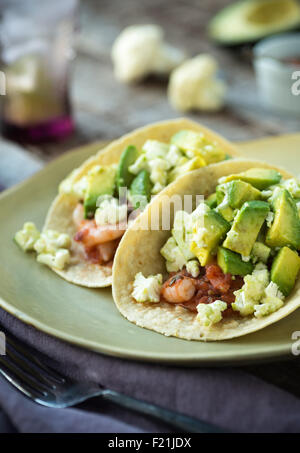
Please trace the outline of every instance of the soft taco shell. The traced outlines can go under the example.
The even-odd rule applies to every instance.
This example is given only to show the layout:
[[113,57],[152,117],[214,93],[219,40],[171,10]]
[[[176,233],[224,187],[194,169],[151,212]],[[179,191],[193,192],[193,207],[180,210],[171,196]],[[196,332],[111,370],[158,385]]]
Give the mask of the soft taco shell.
[[[170,230],[161,230],[153,231],[145,228],[149,223],[155,211],[160,213],[169,206],[167,198],[176,194],[182,195],[202,195],[206,197],[214,191],[220,177],[241,172],[253,167],[277,168],[263,162],[244,160],[233,160],[220,163],[194,171],[178,179],[159,194],[139,217],[134,225],[125,234],[116,254],[113,269],[113,296],[118,309],[128,320],[142,327],[170,336],[191,340],[215,341],[228,339],[244,335],[261,329],[283,318],[300,306],[300,282],[298,281],[293,293],[287,298],[283,307],[269,316],[259,319],[252,317],[242,318],[238,316],[225,319],[209,329],[201,327],[196,320],[196,315],[179,306],[165,303],[136,303],[131,296],[133,280],[136,274],[141,271],[145,276],[161,273],[167,278],[165,262],[160,253],[160,249],[166,241],[170,235]],[[285,170],[277,169],[286,178],[292,177]],[[174,212],[170,211],[171,225],[173,225]]]
[[[111,143],[95,155],[88,159],[78,170],[74,179],[74,183],[84,176],[95,164],[106,165],[118,163],[123,150],[129,145],[134,145],[140,149],[147,139],[151,139],[164,142],[168,142],[173,135],[180,130],[184,129],[188,129],[199,132],[204,132],[208,139],[217,141],[228,155],[235,156],[239,155],[234,146],[226,140],[207,128],[187,119],[178,119],[156,123],[136,130]],[[112,282],[112,270],[110,266],[87,263],[86,261],[79,259],[63,271],[53,270],[66,280],[72,283],[88,287],[103,287],[110,286]],[[70,195],[61,194],[56,197],[49,211],[45,222],[44,229],[52,229],[66,233],[73,237],[76,232],[72,219],[72,213],[77,203],[77,199]],[[73,241],[72,249],[75,256],[79,250],[79,246]]]

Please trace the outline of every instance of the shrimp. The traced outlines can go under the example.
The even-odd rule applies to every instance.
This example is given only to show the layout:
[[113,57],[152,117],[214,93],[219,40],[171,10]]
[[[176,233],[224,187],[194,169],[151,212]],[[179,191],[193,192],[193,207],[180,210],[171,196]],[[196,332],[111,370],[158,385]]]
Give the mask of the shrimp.
[[194,295],[196,290],[196,285],[192,278],[184,277],[180,276],[179,278],[173,277],[165,282],[163,286],[161,292],[162,297],[163,296],[164,300],[170,303],[182,303],[191,300]]
[[94,220],[85,220],[81,222],[81,227],[74,237],[74,240],[83,243],[85,247],[90,248],[105,243],[110,242],[114,240],[122,237],[126,230],[126,221],[122,222],[118,224],[109,224],[97,226]]

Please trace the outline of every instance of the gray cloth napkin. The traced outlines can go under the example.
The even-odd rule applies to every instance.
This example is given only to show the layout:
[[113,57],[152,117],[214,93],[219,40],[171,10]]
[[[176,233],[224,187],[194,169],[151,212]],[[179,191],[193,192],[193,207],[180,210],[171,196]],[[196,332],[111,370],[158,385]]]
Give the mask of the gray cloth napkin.
[[[221,369],[170,367],[155,364],[132,362],[97,354],[60,341],[24,324],[0,308],[0,325],[45,355],[47,362],[66,375],[81,380],[90,380],[100,383],[104,386],[134,397],[205,420],[235,432],[300,432],[300,400],[288,393],[255,377],[240,369],[221,368]],[[170,432],[170,427],[105,402],[97,398],[70,409],[51,409],[39,406],[28,400],[1,379],[0,384],[0,432],[104,432],[117,433]],[[1,142],[0,163],[0,186],[6,187],[28,176],[39,168],[42,164],[8,143]]]
[[[286,392],[255,377],[240,369],[222,368],[217,369],[173,367],[122,360],[87,351],[56,339],[27,326],[4,311],[0,309],[0,324],[27,343],[47,356],[47,362],[66,375],[82,380],[92,380],[117,391],[208,421],[235,432],[300,432],[300,400]],[[0,406],[15,428],[21,432],[143,432],[165,432],[171,429],[166,426],[103,402],[98,398],[72,409],[49,409],[33,404],[15,391],[10,389],[6,383],[0,381]]]

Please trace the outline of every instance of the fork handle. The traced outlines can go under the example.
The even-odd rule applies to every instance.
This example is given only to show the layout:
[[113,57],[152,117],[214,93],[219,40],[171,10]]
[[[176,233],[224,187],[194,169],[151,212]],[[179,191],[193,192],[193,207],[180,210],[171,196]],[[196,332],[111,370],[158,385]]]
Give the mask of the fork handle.
[[104,390],[102,393],[102,397],[109,401],[131,410],[138,412],[142,414],[149,415],[163,422],[165,422],[182,431],[193,433],[217,433],[226,432],[213,425],[179,413],[165,409],[159,406],[148,403],[110,390]]

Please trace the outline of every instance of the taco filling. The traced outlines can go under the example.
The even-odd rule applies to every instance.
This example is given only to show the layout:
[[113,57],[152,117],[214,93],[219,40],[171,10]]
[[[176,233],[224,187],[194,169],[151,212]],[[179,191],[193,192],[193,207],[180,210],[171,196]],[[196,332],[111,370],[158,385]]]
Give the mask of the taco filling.
[[209,196],[191,213],[176,211],[172,233],[159,252],[164,259],[168,276],[164,282],[162,274],[144,276],[141,271],[135,275],[131,294],[134,301],[141,304],[150,303],[154,305],[167,304],[180,306],[196,315],[196,319],[202,327],[208,328],[219,323],[225,318],[239,319],[247,317],[264,318],[279,310],[285,303],[285,299],[293,290],[300,267],[300,220],[299,216],[300,202],[300,183],[295,179],[283,179],[278,171],[268,168],[251,168],[243,172],[226,176],[219,179],[214,193]]
[[[68,238],[64,261],[55,259],[59,247],[49,247],[41,252],[35,244],[39,237],[40,233],[33,237],[31,247],[26,250],[18,240],[23,235],[19,232],[15,237],[16,242],[26,251],[33,250],[37,252],[39,261],[52,267],[60,270],[74,263],[77,258],[92,264],[97,264],[111,267],[116,250],[120,240],[130,223],[145,207],[150,201],[151,197],[157,194],[178,177],[188,172],[210,164],[225,160],[229,157],[218,142],[207,137],[205,133],[191,130],[180,130],[172,136],[168,143],[156,140],[146,140],[140,148],[133,145],[128,145],[122,153],[118,164],[102,165],[97,164],[90,166],[86,173],[78,177],[81,168],[75,170],[59,185],[59,193],[63,196],[69,196],[75,203],[72,212],[72,226],[75,234]],[[41,253],[51,254],[52,258],[46,259],[39,257]],[[57,231],[49,230],[51,235],[59,235]],[[49,235],[46,230],[43,235]]]

